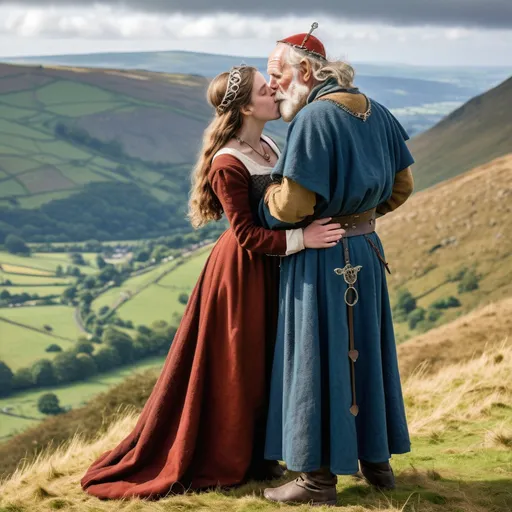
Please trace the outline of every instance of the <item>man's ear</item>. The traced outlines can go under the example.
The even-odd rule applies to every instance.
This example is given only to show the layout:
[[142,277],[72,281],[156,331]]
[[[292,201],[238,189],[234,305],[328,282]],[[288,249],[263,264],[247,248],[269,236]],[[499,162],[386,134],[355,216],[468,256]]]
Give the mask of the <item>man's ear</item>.
[[311,64],[309,60],[307,59],[302,59],[300,63],[300,67],[304,83],[308,83],[311,79],[313,75],[313,72]]

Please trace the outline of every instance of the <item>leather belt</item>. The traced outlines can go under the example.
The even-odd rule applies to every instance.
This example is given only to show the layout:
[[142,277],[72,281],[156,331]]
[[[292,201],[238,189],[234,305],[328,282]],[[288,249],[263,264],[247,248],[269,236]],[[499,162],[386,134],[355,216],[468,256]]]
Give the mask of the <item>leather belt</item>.
[[373,233],[375,230],[376,208],[374,208],[360,213],[343,216],[334,216],[329,223],[339,223],[346,232],[343,236],[348,237],[363,235]]

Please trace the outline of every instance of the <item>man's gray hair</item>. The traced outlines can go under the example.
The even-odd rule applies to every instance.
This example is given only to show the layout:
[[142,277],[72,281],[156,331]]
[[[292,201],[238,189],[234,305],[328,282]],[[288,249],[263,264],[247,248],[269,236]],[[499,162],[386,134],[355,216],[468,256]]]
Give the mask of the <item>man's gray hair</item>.
[[335,78],[339,85],[344,88],[349,88],[353,87],[353,83],[355,72],[352,66],[342,61],[330,61],[310,56],[308,54],[290,46],[285,56],[285,61],[292,66],[298,67],[303,60],[308,60],[311,65],[314,78],[319,82],[324,82],[331,78]]

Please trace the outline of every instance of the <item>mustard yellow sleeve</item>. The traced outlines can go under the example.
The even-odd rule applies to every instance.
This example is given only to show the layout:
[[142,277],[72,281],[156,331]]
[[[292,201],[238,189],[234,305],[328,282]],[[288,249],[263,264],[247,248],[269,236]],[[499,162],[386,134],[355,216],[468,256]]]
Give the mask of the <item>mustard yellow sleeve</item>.
[[290,179],[285,176],[280,184],[273,184],[268,187],[265,196],[265,201],[268,205],[271,215],[280,221],[292,224],[302,221],[306,217],[313,214],[316,203],[316,194]]
[[403,204],[413,192],[414,184],[412,172],[409,166],[407,168],[397,173],[396,174],[391,197],[386,201],[377,206],[377,212],[379,215],[383,215],[394,210]]

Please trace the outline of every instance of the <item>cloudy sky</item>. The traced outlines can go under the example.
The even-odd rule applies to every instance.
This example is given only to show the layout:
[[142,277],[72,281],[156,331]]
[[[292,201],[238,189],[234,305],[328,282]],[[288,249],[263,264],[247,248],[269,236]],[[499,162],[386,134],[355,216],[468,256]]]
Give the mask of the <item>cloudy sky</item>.
[[313,20],[320,24],[315,34],[322,39],[331,58],[344,58],[353,62],[391,62],[424,65],[491,65],[512,66],[512,0],[296,0],[292,1],[266,0],[107,0],[100,2],[81,0],[0,0],[0,57],[12,56],[115,51],[184,50],[251,56],[265,56],[274,46],[276,39],[295,33],[308,31]]

